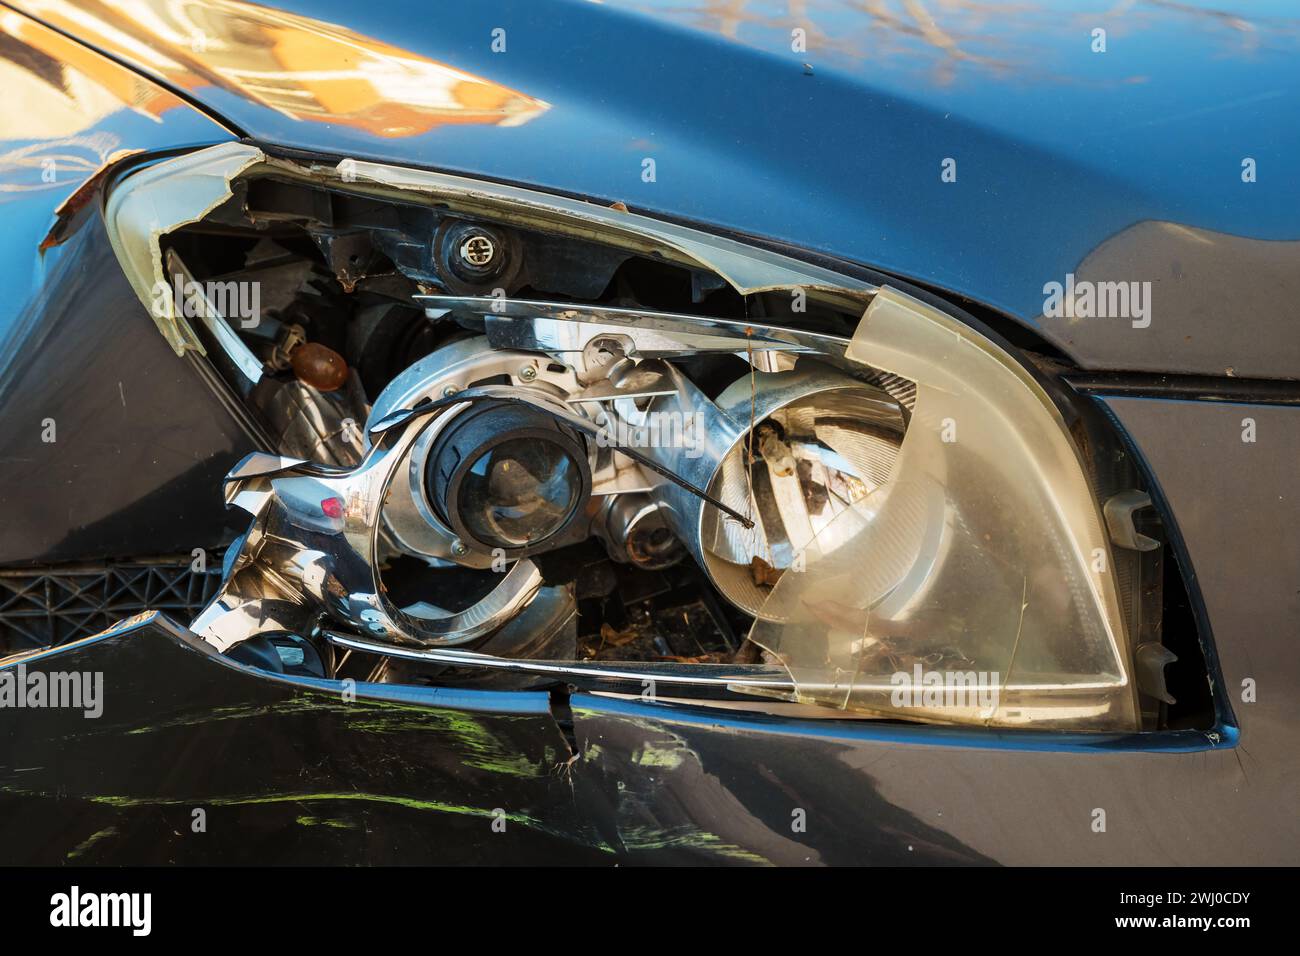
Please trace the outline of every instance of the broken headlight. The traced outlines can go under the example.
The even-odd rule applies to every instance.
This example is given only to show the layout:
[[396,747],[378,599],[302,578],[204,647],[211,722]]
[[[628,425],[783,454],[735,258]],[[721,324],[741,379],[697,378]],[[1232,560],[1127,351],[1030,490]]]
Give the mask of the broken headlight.
[[[495,673],[621,686],[649,680],[688,696],[818,705],[846,713],[958,723],[1133,729],[1140,723],[1121,577],[1132,578],[1132,557],[1113,550],[1077,439],[1038,376],[989,337],[919,299],[766,251],[607,207],[436,174],[347,161],[336,167],[269,158],[249,146],[227,145],[158,164],[125,180],[106,209],[122,263],[177,350],[203,351],[272,434],[266,452],[243,461],[227,479],[226,501],[251,513],[253,524],[228,555],[224,590],[191,627],[225,652],[272,633],[318,641],[334,674],[347,654],[387,662],[372,677],[452,681]],[[650,631],[652,652],[623,653],[627,621],[599,620],[599,644],[582,640],[584,623],[659,587],[691,590],[723,636],[711,646],[684,611],[692,654]],[[193,312],[179,296],[155,296],[182,267],[193,281],[274,281],[266,316],[237,322],[205,294]],[[329,352],[329,392],[293,356],[309,344]]]

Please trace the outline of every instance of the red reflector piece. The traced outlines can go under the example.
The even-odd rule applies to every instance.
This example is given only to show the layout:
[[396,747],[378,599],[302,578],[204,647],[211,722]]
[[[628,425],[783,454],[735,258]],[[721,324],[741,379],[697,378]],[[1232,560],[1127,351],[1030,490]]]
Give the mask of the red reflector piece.
[[332,497],[321,500],[320,506],[323,513],[328,517],[335,519],[343,517],[344,509],[344,504],[342,499],[338,497]]

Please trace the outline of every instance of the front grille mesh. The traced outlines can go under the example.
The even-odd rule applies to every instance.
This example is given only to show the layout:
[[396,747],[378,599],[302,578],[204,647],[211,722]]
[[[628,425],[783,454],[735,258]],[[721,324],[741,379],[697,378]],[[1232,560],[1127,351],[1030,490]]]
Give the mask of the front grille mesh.
[[217,592],[220,579],[220,564],[203,572],[192,571],[189,556],[116,563],[0,570],[0,655],[69,642],[96,633],[122,619],[147,610],[163,611],[185,624],[199,612]]

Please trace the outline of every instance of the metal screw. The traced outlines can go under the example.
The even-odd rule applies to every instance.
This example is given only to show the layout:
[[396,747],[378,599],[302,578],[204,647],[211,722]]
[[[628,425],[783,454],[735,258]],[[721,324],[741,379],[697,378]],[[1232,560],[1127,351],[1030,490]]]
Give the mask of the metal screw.
[[524,365],[519,372],[519,378],[526,382],[533,382],[537,377],[537,371],[535,367],[531,365]]
[[442,393],[443,397],[451,397],[459,392],[459,388],[454,384],[448,384],[443,388]]
[[451,551],[453,555],[462,556],[468,552],[468,549],[464,543],[458,538],[451,543]]
[[467,237],[460,246],[459,254],[464,262],[478,269],[482,269],[490,265],[495,256],[495,245],[489,237],[480,233],[475,233]]

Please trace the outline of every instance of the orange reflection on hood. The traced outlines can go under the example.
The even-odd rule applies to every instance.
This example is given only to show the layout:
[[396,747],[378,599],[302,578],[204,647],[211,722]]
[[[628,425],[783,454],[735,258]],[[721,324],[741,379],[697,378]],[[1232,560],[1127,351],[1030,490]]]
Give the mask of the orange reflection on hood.
[[[376,41],[309,32],[299,29],[271,28],[267,32],[272,54],[283,70],[274,74],[227,71],[227,76],[240,72],[243,83],[260,87],[267,80],[289,81],[282,89],[274,86],[265,94],[270,104],[297,118],[326,120],[360,128],[377,136],[394,137],[417,135],[445,123],[517,125],[546,110],[549,105],[500,85]],[[271,97],[287,92],[290,98],[287,102]],[[311,95],[305,101],[300,94],[304,91]]]
[[104,49],[133,60],[183,90],[215,85],[266,105],[293,119],[338,124],[386,138],[417,136],[443,124],[520,125],[548,110],[550,104],[486,79],[328,23],[235,0],[124,0],[111,6],[98,0],[19,0],[21,8]]
[[6,55],[0,57],[0,84],[10,98],[9,107],[0,111],[0,138],[53,140],[82,133],[96,121],[125,108],[157,120],[168,110],[183,106],[182,100],[129,70],[104,60],[101,55],[31,20],[11,12],[0,13],[0,36],[6,39]]

